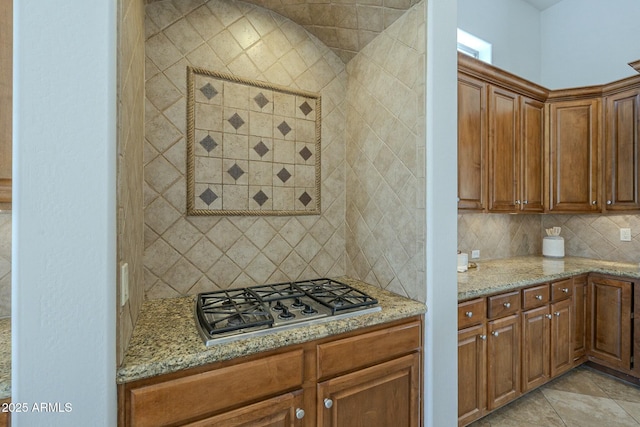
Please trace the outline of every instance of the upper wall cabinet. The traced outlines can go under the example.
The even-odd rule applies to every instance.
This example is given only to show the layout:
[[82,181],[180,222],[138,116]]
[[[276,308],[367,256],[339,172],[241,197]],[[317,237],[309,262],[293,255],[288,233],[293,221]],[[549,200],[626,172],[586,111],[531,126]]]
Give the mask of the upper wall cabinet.
[[550,185],[549,196],[549,212],[597,212],[601,210],[598,200],[599,175],[598,154],[599,143],[600,101],[596,99],[585,99],[554,102],[550,103],[549,114],[549,181]]
[[0,2],[0,210],[5,205],[11,202],[11,179],[12,173],[11,168],[12,157],[11,153],[12,137],[12,1]]
[[490,85],[489,90],[489,136],[488,140],[489,154],[489,187],[489,202],[488,211],[493,212],[508,212],[512,213],[520,211],[535,212],[543,212],[543,164],[544,142],[544,104],[502,88]]
[[640,125],[640,78],[633,78],[636,87],[621,92],[605,96],[604,101],[605,114],[604,159],[604,190],[605,204],[604,208],[608,211],[617,211],[640,210],[640,161],[639,157]]
[[458,79],[458,208],[462,210],[475,211],[483,211],[486,207],[486,154],[487,150],[486,141],[486,83],[480,80],[459,72]]
[[508,213],[528,213],[535,212],[560,213],[640,212],[640,75],[604,85],[551,91],[497,68],[458,53],[458,210],[465,211]]

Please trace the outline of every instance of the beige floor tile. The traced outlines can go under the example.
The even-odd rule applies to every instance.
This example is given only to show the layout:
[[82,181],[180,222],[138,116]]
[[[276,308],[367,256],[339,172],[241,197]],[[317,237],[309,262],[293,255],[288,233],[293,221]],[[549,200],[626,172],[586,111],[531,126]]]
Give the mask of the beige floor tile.
[[596,396],[584,395],[546,388],[541,391],[568,427],[627,427],[640,425],[619,405],[611,399]]
[[544,386],[545,389],[550,389],[587,395],[601,397],[609,397],[605,392],[598,384],[598,377],[589,369],[578,367],[556,379]]
[[549,427],[564,427],[565,425],[554,409],[544,396],[540,390],[535,390],[525,395],[508,405],[496,411],[496,414],[502,416],[503,419],[508,420],[521,421],[519,422]]
[[599,387],[601,389],[612,399],[640,403],[640,387],[615,378],[595,370],[584,368],[584,370]]
[[635,402],[631,402],[620,400],[616,400],[616,403],[619,405],[630,415],[638,422],[640,423],[640,403]]

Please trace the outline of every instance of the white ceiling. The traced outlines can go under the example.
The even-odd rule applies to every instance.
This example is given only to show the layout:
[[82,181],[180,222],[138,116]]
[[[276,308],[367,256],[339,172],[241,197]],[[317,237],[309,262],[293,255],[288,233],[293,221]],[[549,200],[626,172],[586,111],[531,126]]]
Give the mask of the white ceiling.
[[542,11],[562,1],[563,0],[524,0],[539,10]]

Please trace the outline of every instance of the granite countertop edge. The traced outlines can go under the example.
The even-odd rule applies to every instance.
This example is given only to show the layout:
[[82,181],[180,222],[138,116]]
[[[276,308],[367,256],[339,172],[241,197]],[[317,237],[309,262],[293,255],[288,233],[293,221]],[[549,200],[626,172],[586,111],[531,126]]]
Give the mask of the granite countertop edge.
[[551,259],[540,256],[524,256],[486,261],[478,263],[479,267],[477,271],[470,269],[467,273],[458,273],[458,301],[463,301],[494,294],[519,289],[532,285],[559,280],[582,274],[597,273],[621,277],[640,278],[640,269],[638,264],[615,262],[576,257],[567,257],[560,259]]
[[11,323],[10,318],[2,318],[0,321],[0,400],[12,397],[11,396]]
[[[217,345],[205,347],[196,330],[193,317],[193,297],[185,297],[166,300],[151,300],[144,303],[124,360],[117,371],[116,380],[120,384],[248,355],[306,342],[418,315],[423,315],[428,307],[423,303],[400,296],[354,279],[340,278],[344,282],[364,291],[377,298],[382,309],[381,311],[315,325],[303,326],[292,329]],[[162,321],[171,322],[172,330],[163,338],[152,331]],[[167,318],[163,320],[154,319],[153,312],[164,312]]]

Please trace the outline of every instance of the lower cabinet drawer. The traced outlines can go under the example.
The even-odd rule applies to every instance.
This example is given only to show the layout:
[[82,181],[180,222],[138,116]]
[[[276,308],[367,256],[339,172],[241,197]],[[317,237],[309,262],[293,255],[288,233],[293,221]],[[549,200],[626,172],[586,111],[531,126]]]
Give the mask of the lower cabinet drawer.
[[186,421],[196,419],[247,402],[255,401],[289,390],[301,388],[304,376],[304,350],[296,350],[259,359],[211,371],[132,389],[130,393],[130,425],[138,427],[174,425]]
[[573,278],[568,279],[553,283],[551,284],[552,301],[556,301],[561,300],[567,298],[571,296],[573,292]]
[[488,318],[492,319],[495,318],[504,317],[516,313],[520,308],[520,291],[511,292],[488,297]]
[[422,341],[422,330],[420,321],[407,324],[342,339],[317,346],[318,364],[318,378],[326,378],[367,366],[411,352],[420,350]]
[[473,300],[459,303],[458,308],[458,330],[463,329],[475,325],[480,324],[486,320],[486,298],[480,298]]

